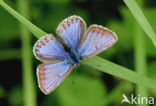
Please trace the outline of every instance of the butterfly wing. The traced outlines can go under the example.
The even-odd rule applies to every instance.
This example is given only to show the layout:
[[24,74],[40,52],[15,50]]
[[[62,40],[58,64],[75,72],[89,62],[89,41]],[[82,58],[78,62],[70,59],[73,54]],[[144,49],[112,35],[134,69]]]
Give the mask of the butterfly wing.
[[39,65],[37,69],[37,74],[39,86],[40,88],[43,92],[43,93],[48,94],[56,89],[56,88],[65,78],[72,70],[74,65],[70,62],[66,60],[64,61],[63,61],[51,64],[48,63]]
[[118,39],[115,33],[106,28],[103,27],[99,25],[91,25],[88,29],[88,30],[85,36],[86,37],[82,45],[79,50],[79,53],[80,59],[85,59],[95,55],[105,50],[113,45]]
[[79,45],[81,40],[84,39],[84,35],[86,30],[86,25],[82,18],[78,16],[71,16],[62,21],[56,30],[56,33],[70,46],[73,50],[77,50],[78,46],[81,46]]
[[43,36],[42,38],[38,40],[34,46],[33,50],[34,54],[36,57],[37,58],[43,62],[48,62],[53,63],[59,61],[65,60],[67,57],[64,51],[59,43],[55,38],[53,35],[45,35],[47,36]]

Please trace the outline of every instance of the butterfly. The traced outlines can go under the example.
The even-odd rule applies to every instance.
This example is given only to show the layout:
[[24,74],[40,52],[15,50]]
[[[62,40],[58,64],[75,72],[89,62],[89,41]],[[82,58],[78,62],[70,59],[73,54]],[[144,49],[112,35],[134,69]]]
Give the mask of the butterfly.
[[87,29],[85,21],[80,17],[78,16],[73,15],[63,20],[59,25],[56,30],[56,32],[58,36],[56,38],[51,34],[44,36],[38,40],[35,44],[33,48],[33,52],[36,58],[43,62],[43,64],[39,65],[37,68],[37,75],[39,87],[43,92],[43,93],[48,94],[55,90],[58,86],[66,77],[71,72],[74,67],[75,66],[79,66],[80,62],[80,60],[83,60],[91,57],[105,50],[110,47],[115,43],[116,43],[118,39],[115,33],[108,29],[102,26],[98,25],[92,25]]

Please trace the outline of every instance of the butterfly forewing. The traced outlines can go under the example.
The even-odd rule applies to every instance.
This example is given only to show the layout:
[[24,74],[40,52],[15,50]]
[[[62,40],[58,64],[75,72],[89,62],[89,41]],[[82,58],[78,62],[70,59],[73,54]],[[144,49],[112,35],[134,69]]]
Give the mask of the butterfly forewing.
[[86,29],[86,25],[82,18],[81,18],[78,16],[71,16],[67,18],[63,21],[62,21],[56,30],[56,33],[70,46],[73,50],[77,50],[78,46],[81,46],[79,45],[81,40],[83,39]]
[[59,43],[55,38],[53,35],[48,35],[44,36],[36,42],[36,43],[33,49],[34,54],[36,57],[37,58],[42,61],[45,62],[56,63],[54,62],[65,60],[67,57],[64,51]]
[[61,83],[72,70],[74,65],[70,62],[66,60],[64,61],[63,61],[51,64],[47,63],[46,64],[42,64],[39,66],[38,66],[37,70],[37,74],[39,86],[42,91],[46,94],[48,94],[54,90],[55,90],[57,86]]
[[88,29],[87,34],[86,32],[86,37],[82,45],[79,50],[79,55],[81,59],[85,59],[95,55],[105,50],[113,45],[118,39],[115,33],[106,28],[103,27],[98,25],[91,25]]

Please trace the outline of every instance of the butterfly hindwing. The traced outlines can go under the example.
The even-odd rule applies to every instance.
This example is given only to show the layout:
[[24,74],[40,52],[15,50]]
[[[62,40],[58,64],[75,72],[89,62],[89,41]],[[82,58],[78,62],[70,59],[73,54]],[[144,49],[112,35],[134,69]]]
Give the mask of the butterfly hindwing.
[[56,33],[70,46],[73,50],[77,50],[78,46],[81,46],[79,45],[81,40],[83,39],[86,29],[86,25],[82,18],[78,16],[71,16],[67,18],[63,21],[62,21],[56,30]]
[[59,61],[65,60],[66,59],[66,55],[64,51],[59,43],[55,38],[53,35],[48,35],[44,36],[36,42],[36,43],[33,49],[34,54],[36,57],[37,58],[43,62],[53,63]]
[[86,35],[86,37],[82,45],[79,50],[79,55],[81,59],[85,59],[95,55],[99,53],[112,46],[118,39],[115,33],[106,28],[103,27],[99,25],[92,25],[88,28],[88,32],[87,30],[85,37]]
[[72,70],[74,66],[72,63],[67,60],[59,62],[58,62],[51,64],[48,63],[39,65],[37,69],[37,74],[39,86],[42,91],[46,94],[48,94],[54,90],[55,90],[55,89],[65,78]]

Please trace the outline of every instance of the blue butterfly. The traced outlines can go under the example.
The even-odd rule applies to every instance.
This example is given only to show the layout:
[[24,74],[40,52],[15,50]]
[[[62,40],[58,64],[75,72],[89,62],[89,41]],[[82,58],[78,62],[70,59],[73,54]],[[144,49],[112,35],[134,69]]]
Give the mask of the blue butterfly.
[[37,70],[37,74],[38,82],[40,89],[44,92],[42,93],[48,94],[56,89],[56,88],[66,77],[72,70],[75,65],[79,66],[81,60],[89,58],[99,53],[112,46],[118,39],[115,33],[106,28],[99,25],[92,25],[87,29],[85,23],[81,17],[77,16],[74,15],[69,17],[62,21],[56,30],[56,32],[59,36],[55,39],[55,37],[51,34],[44,36],[35,43],[33,50],[35,57],[44,63],[38,66]]

